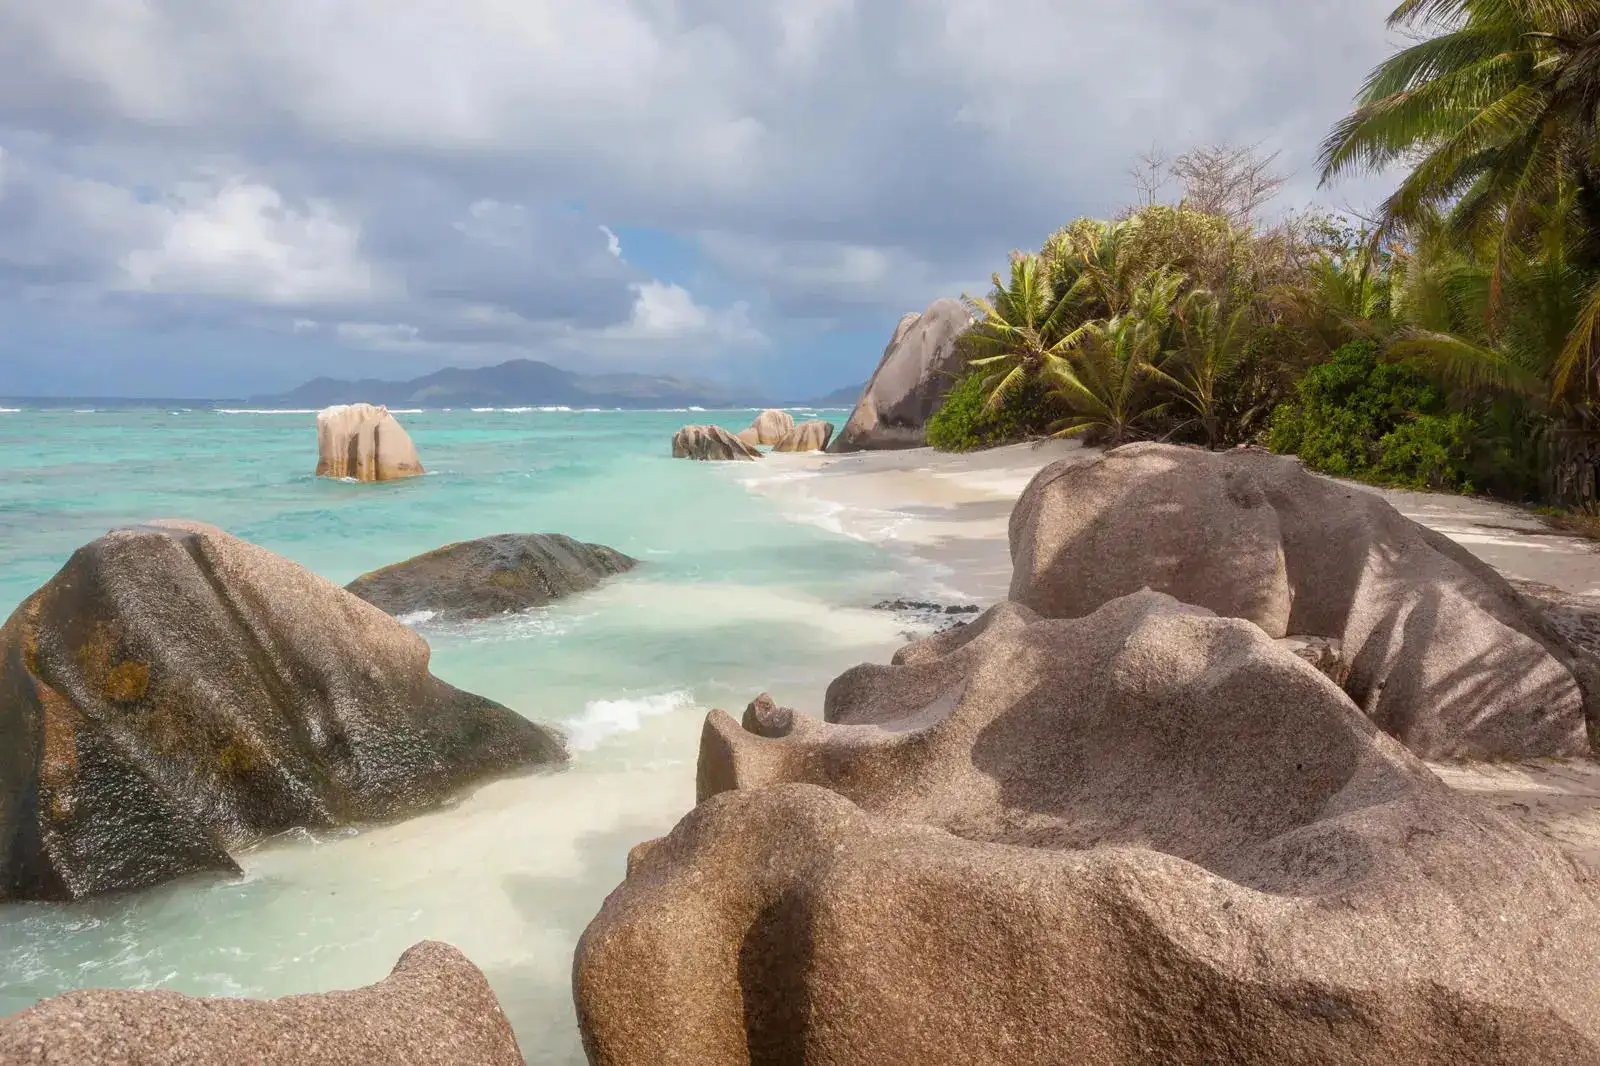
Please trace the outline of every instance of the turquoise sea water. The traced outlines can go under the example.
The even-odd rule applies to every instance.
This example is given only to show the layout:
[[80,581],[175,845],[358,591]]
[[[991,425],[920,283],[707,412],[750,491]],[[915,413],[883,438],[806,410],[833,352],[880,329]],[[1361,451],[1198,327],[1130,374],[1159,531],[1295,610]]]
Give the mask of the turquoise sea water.
[[869,606],[880,599],[918,593],[915,580],[884,550],[790,518],[739,482],[741,464],[700,464],[668,459],[670,434],[688,420],[744,427],[755,412],[434,411],[399,414],[431,473],[410,481],[367,486],[315,478],[314,415],[169,409],[0,411],[0,614],[7,614],[63,564],[74,549],[116,526],[156,517],[196,518],[274,550],[341,584],[368,570],[458,540],[506,531],[559,532],[622,549],[646,564],[596,591],[537,612],[448,627],[414,623],[433,648],[435,674],[568,731],[577,757],[566,772],[494,783],[448,809],[395,826],[270,841],[241,857],[243,879],[204,879],[86,905],[0,905],[0,1015],[71,987],[167,987],[190,993],[270,996],[361,985],[380,979],[408,945],[427,937],[455,942],[489,974],[531,1063],[582,1063],[570,1005],[570,955],[578,934],[622,875],[628,847],[666,831],[692,804],[696,737],[709,706],[738,710],[760,690],[815,710],[822,686],[848,664],[883,657],[903,640],[904,621]]

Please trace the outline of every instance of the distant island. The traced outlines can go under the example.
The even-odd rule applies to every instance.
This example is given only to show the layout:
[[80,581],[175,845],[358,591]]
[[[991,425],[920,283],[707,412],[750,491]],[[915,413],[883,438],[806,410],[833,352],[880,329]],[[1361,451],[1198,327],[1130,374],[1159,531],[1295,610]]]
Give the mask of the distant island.
[[783,406],[800,406],[822,408],[853,408],[866,388],[866,382],[837,389],[823,396],[804,401],[791,403]]
[[[780,405],[767,396],[721,383],[634,373],[585,374],[568,371],[540,361],[519,358],[489,367],[443,369],[405,382],[365,379],[353,381],[320,377],[283,394],[251,397],[249,403],[290,407],[320,407],[340,403],[363,402],[400,407],[497,406],[554,406],[638,409],[682,407],[745,408]],[[838,389],[824,397],[782,404],[790,406],[853,406],[862,386]]]

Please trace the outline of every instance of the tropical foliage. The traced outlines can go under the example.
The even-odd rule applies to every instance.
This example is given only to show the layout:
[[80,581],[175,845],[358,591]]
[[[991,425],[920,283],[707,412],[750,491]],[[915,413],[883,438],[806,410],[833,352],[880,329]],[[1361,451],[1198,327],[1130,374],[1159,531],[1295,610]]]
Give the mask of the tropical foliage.
[[[1282,184],[1269,154],[1225,145],[1192,149],[1169,164],[1154,150],[1134,169],[1141,202],[1113,220],[1078,219],[1049,236],[1037,252],[1014,253],[1009,276],[986,297],[974,298],[973,375],[957,393],[985,414],[984,441],[1057,433],[1109,445],[1139,438],[1182,441],[1218,448],[1253,442],[1292,452],[1329,473],[1425,487],[1579,503],[1599,512],[1600,440],[1600,3],[1565,0],[1403,0],[1389,22],[1415,41],[1375,69],[1321,148],[1325,183],[1359,171],[1405,170],[1374,218],[1355,223],[1320,213],[1289,214],[1268,225],[1267,203]],[[1159,188],[1178,187],[1178,204],[1157,203]]]
[[1181,205],[1153,204],[1112,222],[1081,218],[1049,236],[1038,252],[1013,254],[1009,281],[997,275],[989,298],[968,297],[978,321],[968,340],[972,367],[990,413],[1009,407],[1020,390],[1046,390],[1063,414],[1050,423],[1013,419],[1014,436],[1049,433],[1106,445],[1147,438],[1191,441],[1217,446],[1239,442],[1260,431],[1273,406],[1292,391],[1301,344],[1294,292],[1306,288],[1328,233],[1300,219],[1260,234],[1220,216]]

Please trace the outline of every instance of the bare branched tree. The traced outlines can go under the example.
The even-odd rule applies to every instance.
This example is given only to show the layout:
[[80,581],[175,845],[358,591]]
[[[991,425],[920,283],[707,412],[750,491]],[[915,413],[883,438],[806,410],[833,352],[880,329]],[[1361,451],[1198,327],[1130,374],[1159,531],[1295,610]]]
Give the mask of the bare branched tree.
[[1171,181],[1170,167],[1172,160],[1157,146],[1153,145],[1149,150],[1139,155],[1128,171],[1143,207],[1155,204],[1157,193]]
[[1194,209],[1226,217],[1237,227],[1247,227],[1257,219],[1261,208],[1275,196],[1287,180],[1274,169],[1279,152],[1263,155],[1258,144],[1235,147],[1225,143],[1198,147],[1179,155],[1171,166],[1171,173],[1184,184],[1184,204]]

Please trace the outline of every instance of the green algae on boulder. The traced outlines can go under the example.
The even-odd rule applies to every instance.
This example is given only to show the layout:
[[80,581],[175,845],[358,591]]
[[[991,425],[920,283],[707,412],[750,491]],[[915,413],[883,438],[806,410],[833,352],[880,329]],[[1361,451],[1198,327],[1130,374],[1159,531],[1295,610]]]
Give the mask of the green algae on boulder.
[[633,569],[638,561],[604,545],[582,543],[561,534],[503,534],[452,544],[363,575],[345,587],[348,591],[395,616],[423,612],[449,618],[477,618],[540,606],[560,598],[596,587],[603,578]]
[[455,689],[428,673],[430,650],[422,638],[381,611],[289,561],[206,525],[159,521],[112,532],[82,548],[0,628],[0,899],[72,899],[145,886],[200,871],[237,872],[229,851],[285,830],[394,820],[435,806],[475,782],[564,761],[561,736],[488,699]]

